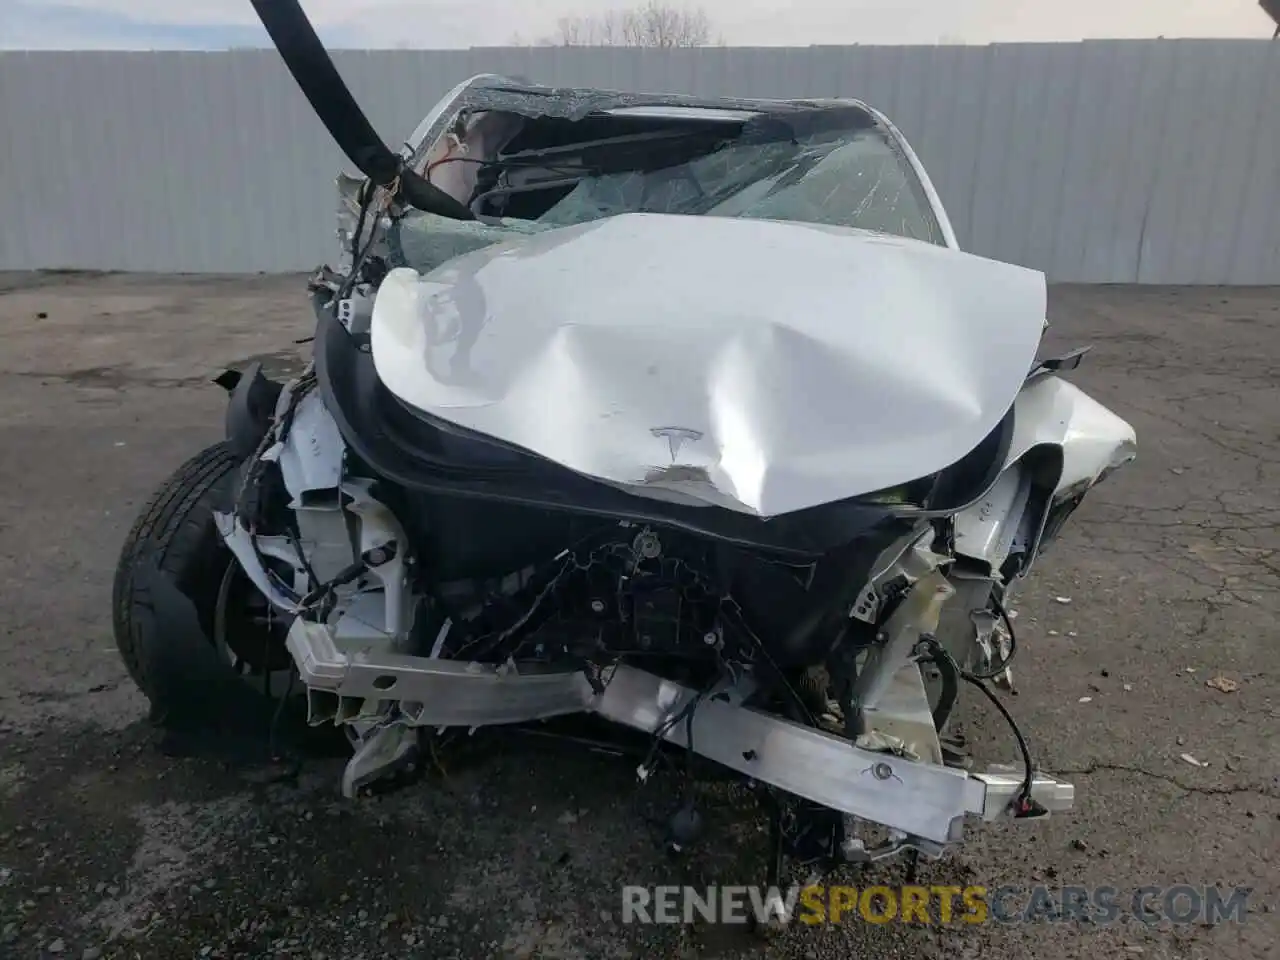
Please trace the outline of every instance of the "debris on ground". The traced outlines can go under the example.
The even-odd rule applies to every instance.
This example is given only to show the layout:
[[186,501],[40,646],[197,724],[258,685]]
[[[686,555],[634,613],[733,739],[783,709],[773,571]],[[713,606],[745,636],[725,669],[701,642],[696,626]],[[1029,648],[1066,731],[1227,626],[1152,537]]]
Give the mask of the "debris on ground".
[[1198,767],[1206,767],[1210,764],[1199,760],[1192,755],[1187,753],[1180,754],[1180,759],[1189,764]]
[[1217,691],[1228,694],[1235,692],[1239,689],[1239,682],[1225,676],[1220,675],[1212,678],[1206,681],[1206,686]]

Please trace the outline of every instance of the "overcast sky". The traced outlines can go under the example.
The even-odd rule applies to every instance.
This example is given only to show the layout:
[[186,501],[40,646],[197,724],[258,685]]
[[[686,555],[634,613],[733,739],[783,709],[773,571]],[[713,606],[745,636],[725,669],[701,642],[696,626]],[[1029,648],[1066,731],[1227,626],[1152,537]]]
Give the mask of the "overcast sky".
[[[1142,37],[1270,37],[1275,27],[1253,0],[800,0],[703,0],[702,5],[725,43],[736,45],[777,45],[1033,41]],[[0,0],[0,48],[37,48],[214,49],[267,43],[248,0]],[[517,36],[528,42],[553,32],[558,17],[632,6],[625,0],[301,0],[314,23],[330,46],[440,48],[505,45]]]

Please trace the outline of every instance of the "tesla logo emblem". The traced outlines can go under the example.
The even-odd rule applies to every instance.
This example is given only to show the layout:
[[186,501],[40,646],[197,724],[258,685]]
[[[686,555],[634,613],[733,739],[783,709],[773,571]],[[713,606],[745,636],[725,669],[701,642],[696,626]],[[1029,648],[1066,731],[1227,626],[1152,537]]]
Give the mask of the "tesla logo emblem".
[[658,438],[665,438],[668,443],[672,463],[676,460],[680,450],[686,441],[697,441],[703,437],[703,433],[691,429],[676,427],[660,427],[651,429],[651,434]]

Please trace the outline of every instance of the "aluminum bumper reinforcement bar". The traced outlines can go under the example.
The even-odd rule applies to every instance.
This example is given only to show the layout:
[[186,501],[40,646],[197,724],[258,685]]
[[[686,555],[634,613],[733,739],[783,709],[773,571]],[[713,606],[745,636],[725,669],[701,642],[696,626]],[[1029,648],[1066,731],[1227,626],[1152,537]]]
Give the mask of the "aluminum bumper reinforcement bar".
[[[742,705],[750,689],[727,686],[709,695],[625,664],[604,669],[594,686],[582,671],[540,671],[390,654],[348,655],[336,649],[326,626],[297,619],[290,630],[288,646],[307,685],[311,722],[351,722],[370,717],[370,708],[395,700],[406,723],[424,727],[470,727],[523,722],[586,711],[688,748],[688,723],[671,723],[696,697],[700,701],[692,710],[693,750],[746,776],[839,811],[886,826],[932,844],[945,845],[961,841],[964,819],[972,817],[990,821],[1006,816],[1022,784],[1022,772],[1004,767],[973,773],[860,748],[845,739]],[[1073,785],[1037,772],[1032,785],[1033,798],[1050,813],[1070,810],[1075,799]]]

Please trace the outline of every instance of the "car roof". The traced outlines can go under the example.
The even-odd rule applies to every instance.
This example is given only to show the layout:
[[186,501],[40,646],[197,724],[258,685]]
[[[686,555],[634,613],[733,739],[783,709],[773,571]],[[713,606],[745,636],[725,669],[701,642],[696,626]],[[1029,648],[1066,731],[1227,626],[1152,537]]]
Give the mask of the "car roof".
[[579,119],[594,113],[628,114],[634,116],[669,117],[684,116],[705,119],[748,119],[753,115],[785,116],[789,114],[825,110],[854,110],[863,113],[867,121],[876,122],[879,118],[873,110],[860,100],[828,98],[814,99],[714,98],[679,94],[627,92],[597,88],[545,86],[493,75],[477,79],[459,94],[453,103],[454,109],[503,110],[528,116]]

